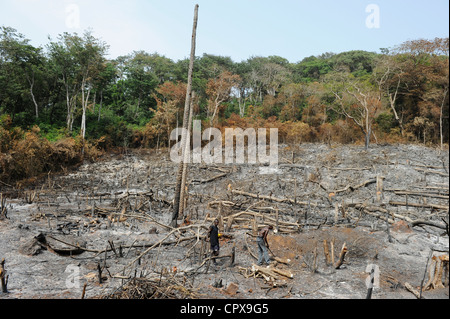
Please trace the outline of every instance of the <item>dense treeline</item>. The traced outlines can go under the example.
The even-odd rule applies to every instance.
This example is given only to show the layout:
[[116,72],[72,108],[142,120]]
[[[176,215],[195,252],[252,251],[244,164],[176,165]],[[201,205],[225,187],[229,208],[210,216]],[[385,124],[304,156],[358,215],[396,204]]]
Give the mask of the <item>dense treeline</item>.
[[[338,54],[330,53],[309,57],[294,64],[279,56],[253,57],[237,63],[230,58],[206,54],[196,58],[193,85],[196,93],[195,116],[207,126],[224,127],[279,127],[281,142],[337,142],[344,143],[365,142],[367,147],[372,142],[417,142],[443,145],[448,142],[449,86],[449,39],[436,38],[432,40],[418,40],[406,42],[392,49],[382,49],[380,53],[353,51]],[[52,40],[44,47],[35,48],[27,38],[16,30],[8,27],[0,27],[0,176],[11,170],[15,147],[32,137],[44,144],[55,141],[76,144],[82,155],[89,156],[96,148],[168,146],[170,131],[182,122],[189,60],[174,61],[156,53],[138,52],[112,60],[107,59],[108,45],[87,32],[82,35],[65,33]],[[79,155],[68,147],[65,162],[70,162]],[[27,176],[25,172],[16,177]]]

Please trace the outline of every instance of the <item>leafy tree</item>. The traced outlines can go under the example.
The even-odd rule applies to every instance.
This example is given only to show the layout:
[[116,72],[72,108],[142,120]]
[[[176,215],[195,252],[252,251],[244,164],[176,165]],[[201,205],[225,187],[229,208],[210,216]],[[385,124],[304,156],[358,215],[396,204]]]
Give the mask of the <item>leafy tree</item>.
[[335,97],[335,102],[333,106],[334,111],[351,120],[361,129],[365,137],[365,148],[369,149],[370,140],[372,135],[376,138],[373,129],[373,124],[377,116],[383,109],[383,103],[377,90],[371,85],[367,81],[363,81],[348,73],[341,73],[337,74],[330,74],[327,80],[329,88]]
[[[44,73],[46,61],[41,48],[36,48],[29,44],[30,40],[27,39],[15,29],[7,27],[0,27],[0,84],[4,91],[4,94],[0,95],[0,103],[5,105],[8,109],[12,110],[13,118],[16,113],[22,111],[29,113],[28,102],[28,97],[34,105],[34,113],[36,118],[39,118],[39,104],[42,104],[44,99],[45,82]],[[7,106],[14,103],[14,106]]]
[[312,56],[302,60],[300,63],[298,63],[293,67],[294,71],[294,76],[295,82],[308,82],[317,81],[323,76],[329,73],[332,69],[330,62],[326,59]]
[[209,118],[211,126],[212,126],[220,108],[224,102],[226,102],[230,97],[231,90],[239,86],[240,76],[232,73],[228,71],[224,71],[217,77],[209,80],[207,87],[206,93],[208,97],[208,102],[207,117]]

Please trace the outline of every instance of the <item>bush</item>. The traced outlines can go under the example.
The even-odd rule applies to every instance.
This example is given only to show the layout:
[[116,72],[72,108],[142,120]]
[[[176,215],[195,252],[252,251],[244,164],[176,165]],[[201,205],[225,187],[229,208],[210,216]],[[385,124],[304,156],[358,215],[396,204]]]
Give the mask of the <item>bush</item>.
[[[41,131],[39,127],[35,126],[29,131],[23,131],[19,128],[15,128],[9,131],[0,126],[0,136],[2,137],[0,144],[0,180],[9,183],[20,180],[35,177],[41,174],[50,172],[57,172],[67,167],[79,164],[85,159],[94,159],[102,154],[93,146],[87,143],[83,143],[80,138],[65,138],[53,143],[41,136]],[[84,154],[82,151],[84,147]]]

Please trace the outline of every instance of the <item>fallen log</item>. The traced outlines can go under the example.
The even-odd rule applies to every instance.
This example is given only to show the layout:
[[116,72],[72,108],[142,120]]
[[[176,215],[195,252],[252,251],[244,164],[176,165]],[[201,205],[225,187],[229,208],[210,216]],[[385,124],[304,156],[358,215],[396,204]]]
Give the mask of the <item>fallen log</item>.
[[[383,215],[387,215],[404,220],[410,223],[414,222],[411,218],[395,213],[393,213],[386,209],[378,206],[369,206],[364,203],[345,203],[345,206],[349,207],[353,207],[359,210],[363,210],[365,213],[373,215],[385,221],[386,221],[386,217],[375,214],[373,213],[379,212],[385,214]],[[394,220],[390,219],[389,218],[389,223],[394,223]]]
[[266,281],[280,280],[281,278],[278,273],[274,272],[272,269],[268,268],[266,268],[253,264],[251,269],[256,273],[256,272],[262,274]]
[[205,184],[216,180],[227,176],[228,174],[229,173],[224,173],[222,174],[221,174],[214,176],[210,178],[201,180],[195,179],[191,181],[191,184]]
[[[333,191],[331,192],[336,194],[347,191],[347,190],[351,190],[352,192],[360,188],[365,187],[371,184],[377,183],[377,178],[375,178],[363,182],[360,184],[354,186],[348,185],[345,188]],[[382,180],[386,178],[384,177],[380,177],[378,178]]]
[[275,202],[284,203],[288,203],[296,205],[306,206],[310,205],[316,207],[317,205],[313,203],[303,202],[288,198],[278,198],[276,197],[257,194],[254,194],[242,191],[234,190],[232,190],[232,194],[245,196],[255,198],[261,200],[265,200]]
[[439,209],[444,210],[449,210],[449,206],[440,205],[436,204],[422,203],[415,203],[405,202],[389,201],[389,204],[393,206],[407,206],[423,208]]
[[435,174],[445,177],[449,177],[449,174],[448,173],[444,173],[437,171],[432,170],[428,170],[421,168],[415,168],[416,171],[421,171],[427,174]]
[[288,278],[293,279],[294,277],[293,273],[288,270],[285,270],[279,269],[275,267],[270,267],[269,269],[274,272]]
[[430,221],[422,220],[415,220],[417,221],[412,221],[411,224],[412,227],[424,225],[426,225],[438,228],[443,229],[447,231],[448,231],[448,226],[443,224],[438,223]]
[[399,195],[404,195],[415,196],[426,197],[442,199],[449,199],[449,195],[434,194],[422,192],[408,191],[394,191],[394,194]]

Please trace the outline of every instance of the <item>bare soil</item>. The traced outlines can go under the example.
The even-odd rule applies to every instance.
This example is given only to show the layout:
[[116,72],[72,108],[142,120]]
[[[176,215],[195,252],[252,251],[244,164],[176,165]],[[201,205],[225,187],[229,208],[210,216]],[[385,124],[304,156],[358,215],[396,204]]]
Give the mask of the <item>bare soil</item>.
[[[379,270],[379,286],[374,289],[372,299],[416,299],[405,287],[406,282],[418,290],[428,279],[424,272],[431,267],[430,256],[448,255],[449,245],[448,229],[449,181],[449,152],[416,145],[373,145],[367,152],[360,146],[333,146],[318,144],[303,144],[298,147],[280,146],[280,166],[276,169],[254,165],[190,165],[186,220],[180,217],[181,231],[175,231],[168,226],[171,216],[177,166],[169,160],[169,151],[130,151],[125,154],[107,156],[95,163],[87,162],[74,171],[59,175],[49,175],[33,187],[19,190],[0,184],[0,192],[5,200],[6,218],[0,219],[0,259],[4,258],[8,279],[8,293],[0,293],[0,299],[79,299],[84,292],[84,298],[144,298],[144,289],[159,289],[152,286],[166,287],[167,294],[146,293],[146,297],[220,299],[224,298],[279,299],[365,299],[367,294],[368,265],[376,265]],[[256,215],[258,227],[278,222],[277,232],[269,235],[270,248],[277,257],[291,260],[288,265],[279,263],[274,267],[291,272],[294,277],[268,281],[261,277],[249,276],[258,251],[255,239],[251,236],[254,219]],[[237,216],[221,240],[221,256],[229,255],[235,248],[235,263],[230,266],[230,258],[217,259],[217,265],[205,260],[209,244],[203,240],[209,226],[219,213],[226,227],[232,215],[247,212]],[[344,264],[338,269],[326,263],[323,241],[334,242],[335,261],[344,243],[348,249]],[[449,286],[422,292],[425,298],[448,299]],[[416,221],[432,222],[441,227],[424,224]],[[169,287],[177,293],[167,293]]]

